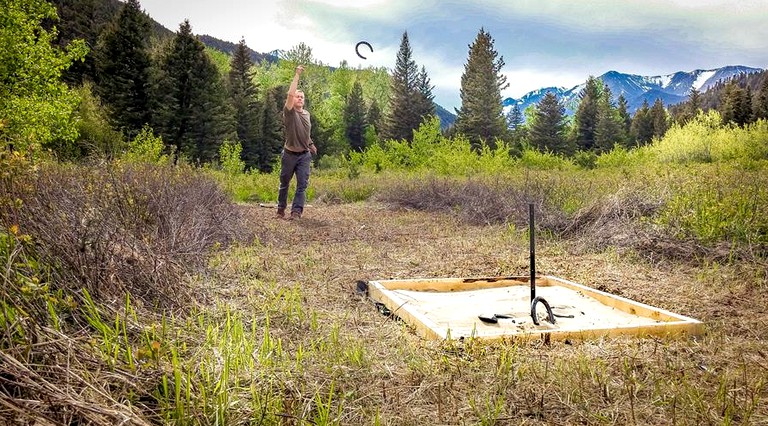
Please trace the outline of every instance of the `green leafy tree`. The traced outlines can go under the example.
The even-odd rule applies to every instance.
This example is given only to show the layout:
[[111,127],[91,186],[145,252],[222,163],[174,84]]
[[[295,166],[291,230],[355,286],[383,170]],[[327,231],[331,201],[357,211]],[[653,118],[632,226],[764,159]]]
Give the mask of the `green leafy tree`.
[[89,156],[95,156],[101,158],[113,158],[119,155],[125,147],[124,135],[113,128],[109,121],[107,109],[93,92],[92,83],[87,80],[75,89],[80,99],[77,112],[78,119],[77,124],[78,136],[71,148],[72,152],[68,157],[73,160]]
[[225,90],[217,68],[207,56],[203,44],[192,34],[189,22],[185,20],[180,26],[179,30],[160,60],[155,84],[156,106],[155,128],[166,142],[176,147],[176,151],[198,161],[207,162],[213,160],[218,154],[219,146],[224,140],[234,136],[231,111],[225,98]]
[[283,54],[281,59],[285,60],[292,71],[298,64],[306,65],[314,63],[314,59],[312,49],[306,44],[302,42],[295,46]]
[[635,113],[632,120],[631,129],[631,135],[634,142],[637,146],[642,146],[651,142],[654,134],[654,122],[653,117],[650,112],[650,108],[647,100],[644,100],[643,104]]
[[0,141],[5,147],[27,153],[37,152],[42,147],[48,147],[56,152],[69,150],[65,147],[77,138],[77,130],[74,112],[78,105],[78,97],[61,80],[61,73],[75,61],[83,58],[88,50],[82,41],[72,41],[64,51],[54,45],[56,34],[55,29],[47,30],[42,26],[43,19],[57,20],[56,9],[50,4],[41,0],[0,0]]
[[529,143],[541,151],[547,151],[560,154],[570,155],[572,150],[566,137],[565,108],[554,93],[548,91],[535,108],[535,116],[529,132]]
[[[574,139],[579,150],[586,151],[590,151],[596,148],[596,137],[598,122],[598,118],[601,113],[601,92],[603,88],[603,83],[591,75],[579,95],[580,100],[576,111],[574,115]],[[602,114],[605,118],[608,112]]]
[[507,88],[506,76],[500,73],[501,69],[504,65],[503,59],[494,49],[494,40],[482,27],[470,47],[468,57],[461,80],[460,96],[461,100],[461,107],[457,112],[455,131],[466,136],[474,148],[479,149],[484,142],[493,148],[497,138],[504,138],[506,134],[506,125],[502,106],[501,91]]
[[347,97],[344,112],[345,133],[346,139],[352,149],[358,152],[362,152],[365,147],[365,129],[366,125],[365,108],[363,97],[362,87],[357,80],[353,85],[350,93]]
[[260,140],[258,117],[260,106],[258,100],[257,88],[254,82],[252,70],[253,64],[245,41],[241,40],[237,46],[231,60],[228,81],[229,96],[234,112],[235,127],[238,141],[242,144],[243,160],[247,168],[262,168],[258,147]]
[[420,95],[418,86],[419,82],[419,75],[418,68],[412,57],[412,51],[407,32],[403,32],[399,49],[396,59],[396,63],[391,82],[391,95],[389,113],[386,118],[385,137],[389,139],[402,140],[411,140],[413,136],[413,131],[419,127],[422,117],[418,115],[416,108],[417,100]]
[[151,24],[148,16],[141,11],[138,0],[128,0],[114,19],[102,34],[95,52],[97,75],[97,92],[108,107],[112,124],[132,138],[147,124],[151,122],[150,91],[150,71],[151,61],[148,49],[151,32]]

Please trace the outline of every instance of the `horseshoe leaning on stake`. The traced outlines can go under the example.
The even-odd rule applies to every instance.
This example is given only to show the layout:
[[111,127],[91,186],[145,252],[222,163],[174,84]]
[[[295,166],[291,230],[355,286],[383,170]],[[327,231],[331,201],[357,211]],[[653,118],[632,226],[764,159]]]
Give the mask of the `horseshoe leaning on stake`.
[[361,41],[356,44],[355,49],[356,53],[359,57],[363,59],[368,59],[360,53],[359,49],[361,45],[365,45],[366,46],[373,52],[373,48],[372,47],[368,42],[364,41]]

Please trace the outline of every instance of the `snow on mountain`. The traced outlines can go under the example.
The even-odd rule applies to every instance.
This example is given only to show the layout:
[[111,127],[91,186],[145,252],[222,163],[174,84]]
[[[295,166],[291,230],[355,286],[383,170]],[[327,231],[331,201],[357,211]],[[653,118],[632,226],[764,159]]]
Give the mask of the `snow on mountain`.
[[[727,80],[739,74],[760,72],[764,69],[736,65],[707,70],[696,70],[688,72],[680,71],[672,74],[655,76],[645,76],[609,71],[597,78],[610,88],[614,103],[622,94],[627,101],[630,113],[634,113],[646,101],[652,105],[658,97],[667,106],[686,101],[692,89],[704,92],[719,82]],[[579,96],[587,83],[583,83],[570,89],[551,87],[539,89],[528,93],[519,99],[507,98],[503,101],[505,112],[509,110],[513,104],[517,104],[521,111],[532,105],[536,105],[548,91],[554,92],[566,107],[566,114],[572,115],[578,103]]]
[[708,80],[716,74],[716,70],[711,70],[709,71],[704,71],[700,73],[692,84],[692,87],[698,89],[696,90],[702,91],[703,86],[705,85]]

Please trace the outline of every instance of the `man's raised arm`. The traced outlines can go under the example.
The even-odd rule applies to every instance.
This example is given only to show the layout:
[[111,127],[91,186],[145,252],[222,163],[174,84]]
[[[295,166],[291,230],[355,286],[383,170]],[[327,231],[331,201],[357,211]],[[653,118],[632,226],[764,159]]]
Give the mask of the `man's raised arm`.
[[285,104],[285,109],[289,110],[293,108],[295,101],[295,96],[300,76],[304,69],[302,65],[297,65],[294,76],[292,81],[289,87],[287,96]]

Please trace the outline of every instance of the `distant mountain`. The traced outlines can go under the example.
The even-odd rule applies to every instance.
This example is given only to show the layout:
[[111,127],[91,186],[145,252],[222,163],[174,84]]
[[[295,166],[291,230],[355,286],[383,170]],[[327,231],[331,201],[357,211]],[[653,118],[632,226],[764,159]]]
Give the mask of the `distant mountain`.
[[447,110],[440,105],[435,103],[435,113],[438,117],[440,119],[441,127],[444,130],[453,125],[456,119],[456,115]]
[[[238,44],[219,39],[209,35],[205,34],[197,36],[200,41],[207,46],[224,52],[230,55],[234,54]],[[277,56],[273,53],[259,53],[247,47],[250,57],[254,63],[259,63],[263,60],[273,63],[277,61]]]
[[[719,82],[723,82],[740,75],[755,73],[763,71],[763,69],[737,65],[708,70],[696,70],[689,72],[680,71],[673,74],[658,76],[643,76],[610,71],[597,78],[610,88],[614,102],[623,94],[627,102],[630,113],[634,113],[646,101],[652,105],[659,97],[666,106],[677,104],[686,101],[693,87],[703,93]],[[521,111],[525,110],[528,106],[537,104],[547,92],[552,92],[565,104],[567,115],[572,115],[578,104],[579,96],[586,84],[586,82],[569,89],[553,87],[539,89],[528,93],[519,99],[509,98],[504,99],[503,103],[506,112],[513,104],[517,104]]]

